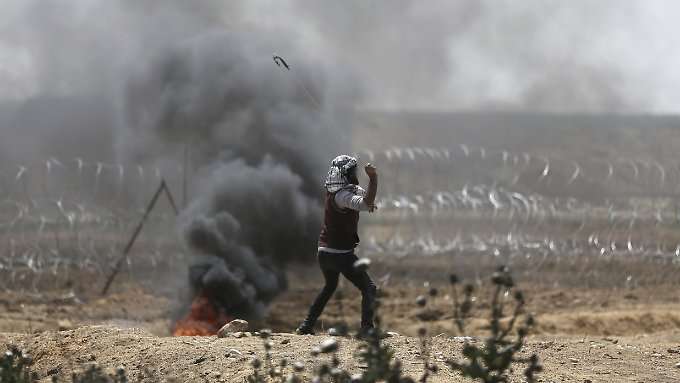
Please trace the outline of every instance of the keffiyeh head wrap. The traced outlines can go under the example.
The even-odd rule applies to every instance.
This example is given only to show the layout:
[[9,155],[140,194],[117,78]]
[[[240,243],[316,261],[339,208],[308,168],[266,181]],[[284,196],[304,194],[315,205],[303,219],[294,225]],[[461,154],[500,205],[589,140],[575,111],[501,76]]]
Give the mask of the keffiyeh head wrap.
[[346,155],[341,155],[332,160],[331,165],[324,184],[327,191],[331,193],[335,193],[349,184],[349,176],[352,170],[357,166],[358,162],[356,158]]

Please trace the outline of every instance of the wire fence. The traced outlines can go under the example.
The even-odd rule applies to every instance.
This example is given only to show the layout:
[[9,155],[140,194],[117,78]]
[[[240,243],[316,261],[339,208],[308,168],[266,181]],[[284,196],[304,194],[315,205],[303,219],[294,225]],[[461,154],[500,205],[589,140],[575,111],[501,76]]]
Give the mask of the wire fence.
[[[36,291],[72,284],[74,280],[91,276],[91,280],[98,280],[111,269],[133,229],[142,216],[151,195],[163,178],[179,180],[183,169],[149,168],[99,162],[88,162],[78,159],[68,161],[52,158],[37,164],[11,166],[0,170],[0,283],[0,289],[28,289]],[[136,249],[141,256],[129,256],[127,265],[130,270],[152,270],[181,261],[183,255],[175,234],[175,214],[167,205],[152,211]]]
[[[462,255],[475,260],[507,264],[519,261],[526,273],[537,275],[548,263],[569,262],[574,275],[584,280],[595,271],[591,258],[602,261],[631,259],[656,265],[662,270],[674,272],[680,264],[679,212],[677,201],[680,173],[678,163],[651,159],[619,158],[612,160],[569,158],[552,158],[524,152],[492,151],[482,147],[461,145],[451,148],[396,147],[381,151],[362,150],[357,153],[362,159],[378,163],[381,168],[379,214],[368,216],[369,227],[364,226],[364,253],[397,255]],[[654,272],[644,276],[649,284],[671,279],[667,273]],[[637,274],[628,270],[619,278],[623,287],[636,282]]]
[[[680,167],[678,163],[636,158],[599,159],[555,158],[523,152],[494,151],[481,147],[459,145],[447,148],[396,147],[381,151],[361,150],[356,154],[361,158],[378,164],[381,174],[379,214],[369,215],[363,228],[364,252],[395,255],[484,254],[500,257],[533,257],[538,260],[581,255],[643,257],[674,262],[680,258],[680,236],[675,234],[679,218],[676,198],[680,192]],[[164,178],[181,201],[187,199],[185,171],[178,166],[148,167],[72,159],[51,158],[39,163],[11,165],[0,169],[0,289],[39,291],[69,284],[75,277],[86,273],[97,279],[108,273],[145,209],[151,195]],[[128,270],[157,270],[175,264],[184,264],[184,252],[176,234],[175,214],[169,206],[158,206],[152,213],[132,256],[127,261]]]

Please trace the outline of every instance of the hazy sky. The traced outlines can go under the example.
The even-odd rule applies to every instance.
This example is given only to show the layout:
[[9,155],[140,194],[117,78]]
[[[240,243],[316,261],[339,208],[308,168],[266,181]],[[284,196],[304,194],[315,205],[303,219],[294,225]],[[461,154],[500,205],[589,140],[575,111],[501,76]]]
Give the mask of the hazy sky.
[[[120,0],[4,0],[0,14],[0,100],[23,100],[42,95],[53,96],[111,92],[129,65],[146,59],[146,51],[212,30],[267,30],[299,42],[315,60],[331,60],[355,72],[366,91],[360,106],[396,109],[490,109],[604,112],[680,112],[676,100],[680,87],[680,35],[676,29],[680,3],[672,0],[552,0],[518,1],[514,0],[350,1],[311,1],[251,0],[245,2]],[[297,57],[286,57],[293,64]]]

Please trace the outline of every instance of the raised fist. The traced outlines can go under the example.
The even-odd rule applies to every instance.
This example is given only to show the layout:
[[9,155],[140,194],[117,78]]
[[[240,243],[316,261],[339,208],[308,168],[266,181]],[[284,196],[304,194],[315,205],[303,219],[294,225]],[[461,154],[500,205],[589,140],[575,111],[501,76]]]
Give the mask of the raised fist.
[[375,166],[370,163],[367,163],[364,168],[365,172],[366,173],[368,177],[375,177],[377,174],[377,170]]

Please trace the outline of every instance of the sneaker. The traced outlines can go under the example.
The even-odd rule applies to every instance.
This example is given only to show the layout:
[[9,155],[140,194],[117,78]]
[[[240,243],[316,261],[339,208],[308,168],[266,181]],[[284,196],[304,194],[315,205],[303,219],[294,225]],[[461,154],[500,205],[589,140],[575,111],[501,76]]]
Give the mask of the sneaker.
[[303,322],[294,332],[298,335],[313,335],[315,334],[312,326],[310,326],[307,324]]

